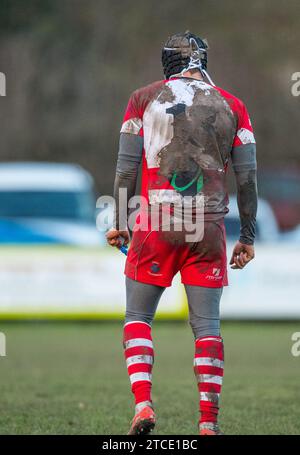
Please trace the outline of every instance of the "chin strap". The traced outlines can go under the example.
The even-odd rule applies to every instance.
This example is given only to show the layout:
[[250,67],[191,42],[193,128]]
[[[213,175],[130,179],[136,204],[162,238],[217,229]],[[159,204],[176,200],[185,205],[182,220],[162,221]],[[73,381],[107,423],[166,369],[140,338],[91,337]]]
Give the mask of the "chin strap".
[[203,76],[206,77],[209,82],[212,86],[216,86],[216,85],[212,80],[207,71],[201,68],[200,69],[200,70]]

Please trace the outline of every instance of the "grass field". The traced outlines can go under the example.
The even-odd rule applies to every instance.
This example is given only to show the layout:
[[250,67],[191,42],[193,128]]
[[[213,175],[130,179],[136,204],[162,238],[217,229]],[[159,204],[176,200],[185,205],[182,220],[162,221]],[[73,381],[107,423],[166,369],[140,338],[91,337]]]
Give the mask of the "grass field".
[[[126,434],[133,410],[132,400],[121,348],[121,323],[78,324],[74,323],[1,323],[0,330],[7,336],[7,357],[0,357],[0,434]],[[297,323],[224,323],[222,332],[225,342],[225,373],[220,420],[223,431],[228,434],[300,434],[300,357],[291,356],[291,334],[300,329]],[[156,434],[196,434],[198,396],[192,368],[193,348],[192,336],[187,323],[155,323],[153,331],[156,353],[153,396],[158,417]]]

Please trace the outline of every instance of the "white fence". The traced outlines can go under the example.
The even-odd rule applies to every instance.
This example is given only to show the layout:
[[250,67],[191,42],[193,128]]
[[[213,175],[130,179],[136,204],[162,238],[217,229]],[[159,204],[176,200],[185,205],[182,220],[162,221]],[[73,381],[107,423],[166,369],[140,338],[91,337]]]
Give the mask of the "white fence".
[[[108,248],[96,250],[65,247],[0,247],[0,318],[89,318],[123,318],[125,304],[125,292],[123,271],[125,258],[121,253]],[[278,245],[257,245],[255,261],[242,271],[229,271],[230,286],[224,290],[221,309],[223,319],[300,319],[300,269],[299,258],[300,250],[290,246]],[[165,292],[159,305],[158,317],[179,319],[187,316],[187,306],[179,277],[175,277],[173,286]],[[228,255],[231,249],[229,244]]]

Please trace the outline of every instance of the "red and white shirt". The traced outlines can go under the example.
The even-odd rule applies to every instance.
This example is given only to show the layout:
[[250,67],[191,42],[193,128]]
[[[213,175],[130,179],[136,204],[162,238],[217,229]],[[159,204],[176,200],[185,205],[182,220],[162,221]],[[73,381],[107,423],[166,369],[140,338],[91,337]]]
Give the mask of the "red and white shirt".
[[204,196],[204,213],[223,216],[227,211],[228,197],[226,187],[226,169],[233,148],[256,144],[248,112],[242,101],[218,87],[213,86],[203,81],[190,78],[181,77],[156,82],[135,91],[130,98],[123,121],[121,132],[143,136],[142,189],[142,194],[150,204],[179,202],[184,195],[194,196],[198,194]]

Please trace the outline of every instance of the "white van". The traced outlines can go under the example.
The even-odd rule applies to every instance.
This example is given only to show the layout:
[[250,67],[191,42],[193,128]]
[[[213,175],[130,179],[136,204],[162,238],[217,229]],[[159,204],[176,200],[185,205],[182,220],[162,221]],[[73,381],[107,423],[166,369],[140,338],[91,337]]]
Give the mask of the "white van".
[[104,244],[104,236],[96,230],[95,213],[96,202],[93,188],[93,180],[90,174],[78,165],[70,164],[27,162],[0,163],[0,244],[62,244],[84,246]]

